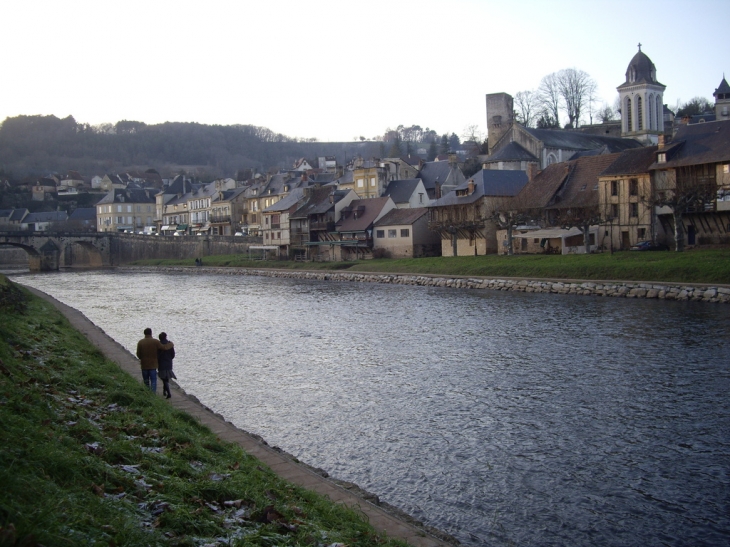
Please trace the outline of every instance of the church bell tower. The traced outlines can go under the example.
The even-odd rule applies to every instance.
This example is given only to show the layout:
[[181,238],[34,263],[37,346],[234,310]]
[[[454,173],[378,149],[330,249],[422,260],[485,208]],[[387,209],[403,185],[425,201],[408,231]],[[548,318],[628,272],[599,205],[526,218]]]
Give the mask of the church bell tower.
[[626,73],[626,81],[617,88],[620,97],[622,125],[621,136],[625,138],[633,138],[647,145],[657,144],[659,135],[664,133],[663,104],[663,92],[667,87],[657,81],[655,66],[649,57],[641,51],[641,44],[638,44],[639,51],[632,59],[628,66]]

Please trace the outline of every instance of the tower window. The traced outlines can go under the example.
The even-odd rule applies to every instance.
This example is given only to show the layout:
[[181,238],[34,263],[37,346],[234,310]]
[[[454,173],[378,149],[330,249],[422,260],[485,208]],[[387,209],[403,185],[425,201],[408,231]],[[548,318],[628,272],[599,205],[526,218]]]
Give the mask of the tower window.
[[642,98],[639,96],[637,99],[637,120],[638,130],[642,130],[643,128],[643,117]]
[[632,107],[631,100],[628,96],[626,99],[627,127],[627,131],[629,132],[633,131],[632,116]]

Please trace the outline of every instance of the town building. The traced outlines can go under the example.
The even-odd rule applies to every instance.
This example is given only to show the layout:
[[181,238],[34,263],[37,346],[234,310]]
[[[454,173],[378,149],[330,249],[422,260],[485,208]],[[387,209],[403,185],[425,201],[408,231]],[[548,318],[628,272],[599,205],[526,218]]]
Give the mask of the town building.
[[441,255],[441,241],[438,233],[430,230],[428,226],[428,208],[420,208],[412,208],[392,209],[374,223],[373,248],[373,256],[377,258],[382,251],[383,257],[394,258],[416,258]]
[[96,205],[97,231],[102,232],[127,232],[142,231],[144,227],[153,225],[155,214],[155,200],[154,191],[124,188],[124,189],[115,188],[107,193]]

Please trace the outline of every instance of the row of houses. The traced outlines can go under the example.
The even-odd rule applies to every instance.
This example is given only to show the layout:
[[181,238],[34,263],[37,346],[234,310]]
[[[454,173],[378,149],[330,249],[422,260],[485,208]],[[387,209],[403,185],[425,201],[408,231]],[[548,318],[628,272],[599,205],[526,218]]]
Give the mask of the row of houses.
[[[604,143],[595,149],[573,151],[568,161],[549,162],[544,168],[532,161],[523,169],[493,169],[494,156],[485,158],[483,169],[466,179],[455,160],[411,163],[408,157],[357,161],[348,169],[324,173],[309,169],[287,171],[247,181],[244,185],[230,178],[206,184],[195,184],[181,176],[161,189],[113,188],[91,212],[77,209],[78,221],[94,223],[98,231],[141,231],[146,227],[164,235],[230,235],[246,233],[260,237],[263,248],[277,255],[307,260],[347,260],[375,256],[414,257],[434,255],[469,256],[496,253],[573,253],[626,249],[641,241],[693,244],[730,244],[730,123],[725,121],[681,125],[672,139],[661,137],[654,146],[623,146],[614,151]],[[65,213],[30,213],[26,210],[0,210],[0,224],[38,230],[65,219]],[[546,143],[565,136],[551,136],[544,129],[540,135]]]

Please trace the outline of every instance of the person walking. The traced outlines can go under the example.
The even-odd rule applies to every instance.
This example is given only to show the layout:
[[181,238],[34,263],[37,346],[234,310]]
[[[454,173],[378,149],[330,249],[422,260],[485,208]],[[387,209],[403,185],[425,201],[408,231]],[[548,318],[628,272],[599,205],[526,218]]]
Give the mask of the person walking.
[[[161,349],[157,351],[158,369],[158,377],[163,381],[163,394],[167,399],[171,398],[170,386],[169,383],[171,379],[176,379],[176,376],[173,371],[173,360],[175,356],[175,352],[174,347],[169,349]],[[166,344],[170,343],[165,332],[161,332],[158,337],[161,344]]]
[[143,380],[145,385],[150,388],[153,393],[156,393],[157,381],[157,366],[158,368],[157,354],[158,350],[168,350],[173,348],[174,344],[171,342],[164,344],[152,337],[152,329],[147,327],[144,331],[144,338],[138,341],[136,354],[140,361]]

